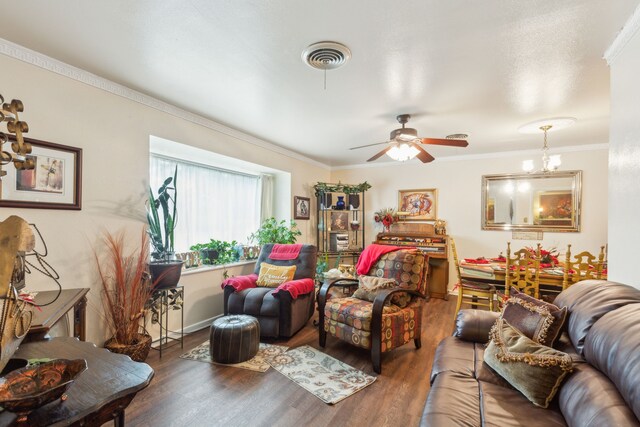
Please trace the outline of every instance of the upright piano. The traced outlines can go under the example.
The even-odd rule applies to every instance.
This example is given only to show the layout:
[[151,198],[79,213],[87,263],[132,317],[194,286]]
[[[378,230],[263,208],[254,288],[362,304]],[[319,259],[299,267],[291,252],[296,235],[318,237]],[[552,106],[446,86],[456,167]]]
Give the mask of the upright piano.
[[437,298],[447,299],[448,295],[449,270],[448,249],[448,236],[436,234],[433,224],[423,223],[407,223],[401,222],[392,225],[390,232],[378,233],[375,243],[377,244],[414,247],[426,253],[429,257],[429,269],[428,286],[429,296]]

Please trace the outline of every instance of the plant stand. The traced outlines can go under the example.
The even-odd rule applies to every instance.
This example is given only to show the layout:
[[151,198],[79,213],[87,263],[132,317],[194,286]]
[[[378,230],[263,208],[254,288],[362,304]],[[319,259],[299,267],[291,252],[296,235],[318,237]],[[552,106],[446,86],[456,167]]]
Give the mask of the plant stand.
[[[152,295],[150,302],[150,308],[152,319],[152,323],[158,323],[160,330],[160,336],[158,340],[152,341],[159,344],[152,348],[159,351],[160,358],[162,357],[162,353],[168,346],[180,343],[181,348],[183,348],[184,336],[184,286],[176,286],[174,287],[156,290]],[[169,336],[170,330],[168,329],[169,321],[169,311],[180,310],[181,321],[179,337]]]

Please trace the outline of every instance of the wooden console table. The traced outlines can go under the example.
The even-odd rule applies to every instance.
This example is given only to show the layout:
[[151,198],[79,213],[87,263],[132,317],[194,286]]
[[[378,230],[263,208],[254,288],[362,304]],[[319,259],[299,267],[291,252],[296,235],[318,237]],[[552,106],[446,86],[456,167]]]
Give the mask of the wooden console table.
[[[113,419],[116,427],[123,427],[125,423],[125,410],[137,393],[148,386],[154,374],[153,369],[147,364],[132,361],[128,356],[112,353],[91,343],[68,337],[61,337],[22,344],[13,357],[26,359],[45,358],[86,359],[88,369],[79,376],[67,391],[67,400],[63,402],[59,400],[39,408],[30,414],[25,424],[18,424],[32,427],[51,426],[99,426]],[[16,414],[4,410],[0,415],[0,426],[16,425]]]
[[[41,307],[40,310],[34,307],[32,324],[24,341],[35,341],[44,339],[51,328],[72,309],[73,311],[73,336],[83,341],[86,339],[86,304],[87,300],[86,295],[90,289],[88,288],[79,288],[75,289],[66,289],[62,290],[59,297],[53,304]],[[36,304],[45,304],[53,300],[59,291],[43,291],[36,294],[35,301]]]

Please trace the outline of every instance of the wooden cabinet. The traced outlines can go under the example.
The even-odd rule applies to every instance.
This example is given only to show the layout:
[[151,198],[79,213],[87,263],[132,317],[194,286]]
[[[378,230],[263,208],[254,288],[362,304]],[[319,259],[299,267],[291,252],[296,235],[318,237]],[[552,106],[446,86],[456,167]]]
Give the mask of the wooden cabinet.
[[448,299],[448,292],[447,288],[449,282],[448,235],[436,235],[432,224],[405,223],[399,223],[393,225],[389,233],[378,233],[375,243],[380,244],[414,247],[426,253],[429,257],[429,271],[428,286],[429,296],[444,299]]

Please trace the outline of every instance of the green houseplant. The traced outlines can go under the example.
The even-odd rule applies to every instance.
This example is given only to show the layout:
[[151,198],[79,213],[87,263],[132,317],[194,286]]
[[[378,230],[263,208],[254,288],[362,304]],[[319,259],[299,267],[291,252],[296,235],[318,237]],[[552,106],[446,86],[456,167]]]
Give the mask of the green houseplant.
[[229,242],[212,239],[207,243],[202,243],[190,246],[190,250],[195,251],[199,251],[204,264],[223,264],[237,261],[239,257],[236,249],[235,249],[238,244],[235,240]]
[[288,223],[284,220],[279,222],[274,218],[272,217],[265,220],[257,231],[253,233],[249,236],[249,242],[255,242],[261,246],[268,243],[291,244],[296,242],[298,236],[302,234],[297,228],[297,224],[292,220]]
[[112,335],[105,343],[105,348],[117,353],[127,354],[135,361],[143,362],[148,355],[151,345],[151,336],[145,331],[143,321],[147,303],[152,295],[153,288],[147,268],[148,262],[148,238],[143,229],[140,244],[130,254],[125,251],[125,233],[114,235],[105,231],[102,240],[107,252],[99,254],[94,248],[94,254],[102,288],[102,300],[104,307],[104,312],[108,327]]
[[175,259],[174,244],[174,234],[177,222],[177,165],[173,177],[166,178],[155,196],[153,190],[149,187],[149,198],[147,207],[148,233],[153,249],[151,255],[153,259],[149,265],[153,280],[156,288],[168,288],[176,286],[180,278],[183,261]]

